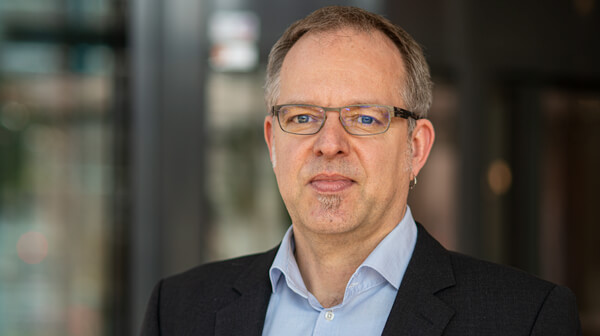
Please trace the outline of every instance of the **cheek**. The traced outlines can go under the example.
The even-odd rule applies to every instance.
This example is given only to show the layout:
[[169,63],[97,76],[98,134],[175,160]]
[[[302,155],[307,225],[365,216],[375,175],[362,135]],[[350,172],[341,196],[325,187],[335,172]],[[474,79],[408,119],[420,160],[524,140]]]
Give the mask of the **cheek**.
[[273,143],[271,150],[271,160],[273,169],[275,169],[277,165],[277,157],[275,144]]
[[280,142],[278,144],[273,143],[271,154],[272,165],[279,183],[290,183],[298,173],[299,168],[298,163],[300,162],[299,157],[298,147],[286,142]]
[[411,161],[410,152],[406,146],[402,146],[402,148],[395,148],[391,146],[386,146],[380,145],[379,148],[390,148],[393,150],[382,152],[371,152],[365,156],[365,164],[369,166],[365,168],[370,176],[370,180],[374,182],[380,188],[383,186],[399,185],[410,174],[411,168]]

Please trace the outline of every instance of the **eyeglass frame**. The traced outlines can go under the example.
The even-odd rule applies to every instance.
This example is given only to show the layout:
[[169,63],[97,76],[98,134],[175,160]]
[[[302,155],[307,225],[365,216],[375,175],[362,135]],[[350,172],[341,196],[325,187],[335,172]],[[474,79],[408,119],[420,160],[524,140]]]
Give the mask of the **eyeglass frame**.
[[[323,127],[327,119],[327,112],[337,111],[339,116],[340,123],[346,132],[352,135],[359,136],[368,136],[382,134],[388,131],[391,124],[391,117],[384,131],[374,133],[356,134],[349,131],[342,118],[341,112],[343,108],[367,106],[386,108],[390,113],[393,112],[392,117],[399,117],[405,119],[411,118],[415,120],[423,119],[423,117],[419,116],[415,113],[405,109],[390,105],[368,104],[358,104],[339,107],[324,107],[316,105],[306,104],[283,104],[272,106],[271,114],[276,117],[281,130],[285,133],[299,135],[313,135],[318,133]],[[323,121],[318,129],[312,133],[298,133],[286,131],[281,124],[279,116],[279,111],[285,106],[299,106],[312,107],[321,109],[325,112]]]

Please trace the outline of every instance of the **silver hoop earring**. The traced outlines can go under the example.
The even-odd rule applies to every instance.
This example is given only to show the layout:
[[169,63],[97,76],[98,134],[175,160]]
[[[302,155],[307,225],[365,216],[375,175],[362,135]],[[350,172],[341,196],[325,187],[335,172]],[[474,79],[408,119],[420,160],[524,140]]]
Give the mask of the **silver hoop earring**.
[[417,184],[417,178],[415,175],[414,177],[410,184],[410,190],[414,189],[414,188]]

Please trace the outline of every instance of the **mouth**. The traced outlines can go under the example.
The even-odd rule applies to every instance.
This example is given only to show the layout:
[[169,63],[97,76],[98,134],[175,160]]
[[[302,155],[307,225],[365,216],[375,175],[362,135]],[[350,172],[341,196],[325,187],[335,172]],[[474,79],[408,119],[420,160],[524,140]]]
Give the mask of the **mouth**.
[[345,190],[351,187],[356,181],[342,175],[336,174],[319,174],[311,179],[309,183],[313,189],[320,193],[337,193]]

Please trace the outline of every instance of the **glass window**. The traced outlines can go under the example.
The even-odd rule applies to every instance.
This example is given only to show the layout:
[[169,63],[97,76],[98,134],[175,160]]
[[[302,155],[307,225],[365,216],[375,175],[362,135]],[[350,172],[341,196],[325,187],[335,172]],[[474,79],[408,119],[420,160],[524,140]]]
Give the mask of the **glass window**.
[[[78,13],[100,18],[107,15],[108,1],[2,1],[0,8],[0,89],[0,298],[0,335],[93,335],[106,334],[111,323],[106,313],[112,259],[114,179],[114,121],[112,114],[116,99],[113,94],[115,78],[114,64],[117,54],[111,44],[100,44],[101,36],[96,36],[92,27],[49,24],[60,18],[72,18]],[[37,21],[43,15],[45,22]]]

